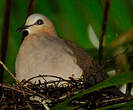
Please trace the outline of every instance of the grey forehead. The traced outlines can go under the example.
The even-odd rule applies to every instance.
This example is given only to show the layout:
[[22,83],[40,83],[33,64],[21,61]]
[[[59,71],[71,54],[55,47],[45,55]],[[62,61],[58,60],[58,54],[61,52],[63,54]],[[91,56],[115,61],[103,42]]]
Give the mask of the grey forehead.
[[33,14],[29,16],[26,21],[26,24],[31,24],[35,23],[38,19],[43,19],[43,21],[46,17],[44,15],[38,14]]
[[40,18],[44,18],[45,16],[41,14],[33,14],[29,16],[28,19],[33,19]]

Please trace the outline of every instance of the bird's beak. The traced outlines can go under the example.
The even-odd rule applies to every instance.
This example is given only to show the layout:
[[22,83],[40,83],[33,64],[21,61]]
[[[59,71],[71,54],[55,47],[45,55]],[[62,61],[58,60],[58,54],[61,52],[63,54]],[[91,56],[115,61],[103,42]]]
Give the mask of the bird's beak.
[[26,29],[27,29],[31,26],[33,25],[23,25],[25,26],[21,26],[21,27],[17,29],[17,32],[21,32],[25,30]]

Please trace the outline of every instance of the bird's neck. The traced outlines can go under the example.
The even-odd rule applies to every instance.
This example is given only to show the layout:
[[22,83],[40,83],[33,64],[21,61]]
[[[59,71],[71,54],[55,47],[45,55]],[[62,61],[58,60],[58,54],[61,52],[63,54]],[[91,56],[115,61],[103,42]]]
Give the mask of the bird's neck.
[[57,37],[57,33],[56,33],[55,29],[44,29],[40,30],[41,33],[49,36]]
[[55,27],[45,27],[41,28],[39,30],[37,29],[38,30],[34,29],[33,30],[35,31],[30,32],[30,35],[37,34],[41,34],[49,36],[57,37],[57,34],[55,29],[53,28]]

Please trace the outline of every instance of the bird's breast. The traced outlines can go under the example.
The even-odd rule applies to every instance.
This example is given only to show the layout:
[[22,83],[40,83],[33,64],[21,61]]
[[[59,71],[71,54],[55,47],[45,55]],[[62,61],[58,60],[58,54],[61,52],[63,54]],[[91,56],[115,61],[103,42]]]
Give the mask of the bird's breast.
[[36,76],[40,74],[55,75],[66,79],[66,78],[74,76],[75,78],[79,78],[82,74],[82,70],[77,64],[74,56],[73,56],[66,51],[66,48],[70,49],[62,43],[60,40],[54,38],[52,41],[52,39],[36,38],[31,40],[28,39],[24,40],[24,41],[21,46],[19,52],[17,56],[16,63],[16,75],[19,80],[26,79],[31,77]]

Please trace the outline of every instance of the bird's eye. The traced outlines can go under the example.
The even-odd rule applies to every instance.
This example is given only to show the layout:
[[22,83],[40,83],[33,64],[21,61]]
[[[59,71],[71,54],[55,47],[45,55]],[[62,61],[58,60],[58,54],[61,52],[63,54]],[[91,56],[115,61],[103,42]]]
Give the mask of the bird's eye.
[[45,24],[42,22],[44,21],[40,19],[38,20],[37,20],[36,24],[38,25]]

